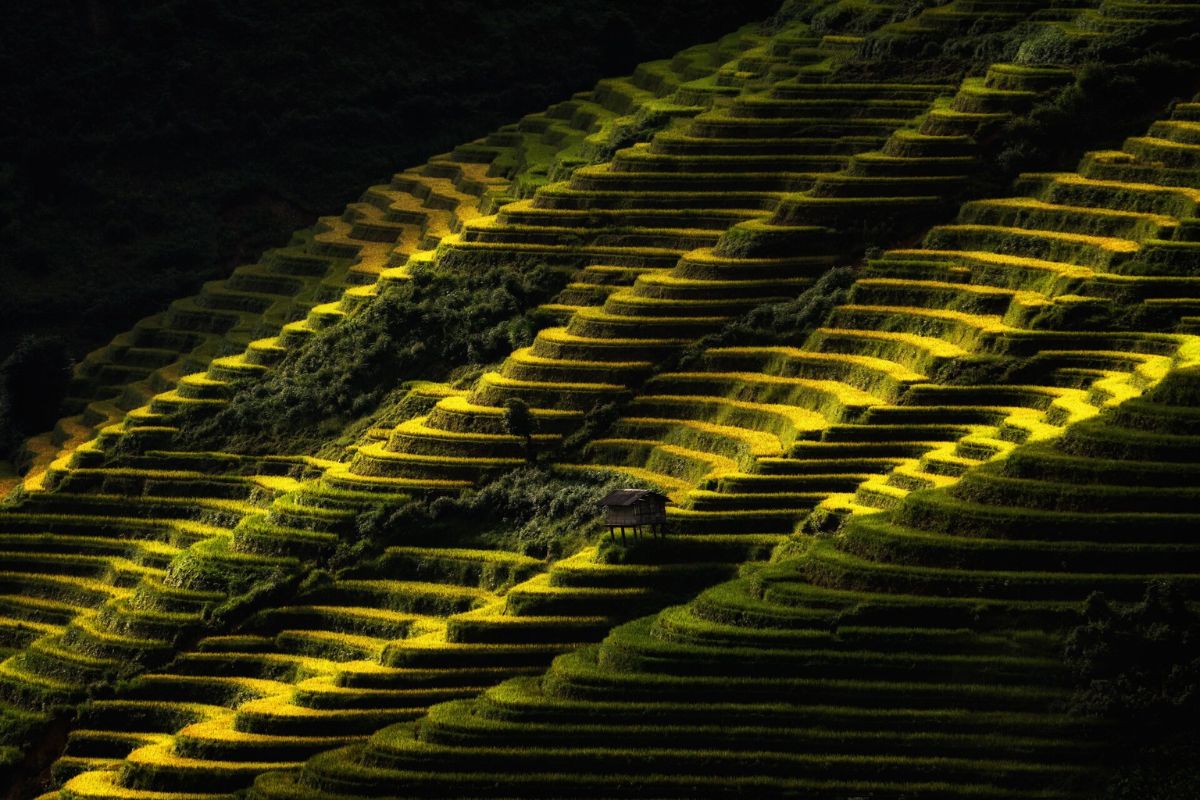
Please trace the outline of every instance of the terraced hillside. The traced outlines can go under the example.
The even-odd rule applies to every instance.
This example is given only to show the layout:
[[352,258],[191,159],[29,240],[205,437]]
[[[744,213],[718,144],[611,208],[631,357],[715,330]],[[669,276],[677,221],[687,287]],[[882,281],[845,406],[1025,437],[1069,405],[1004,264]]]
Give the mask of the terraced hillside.
[[1054,443],[1022,445],[998,463],[972,471],[952,488],[914,492],[892,511],[856,518],[835,537],[809,538],[796,554],[737,581],[709,589],[692,602],[616,629],[602,644],[559,657],[546,675],[509,681],[473,700],[442,704],[417,722],[385,728],[364,745],[335,750],[310,760],[301,774],[271,774],[256,782],[255,798],[380,796],[625,797],[809,796],[814,797],[1092,797],[1087,768],[1102,754],[1102,728],[1054,710],[1069,684],[1053,632],[1075,616],[1086,595],[1100,589],[1116,600],[1135,600],[1151,578],[1168,576],[1191,593],[1198,584],[1194,544],[1197,402],[1200,397],[1200,367],[1182,359],[1155,390],[1072,428]]
[[[1106,729],[1055,710],[1068,691],[1060,637],[1091,589],[1134,600],[1148,579],[1166,574],[1191,587],[1186,480],[1188,435],[1161,420],[1188,420],[1197,372],[1200,163],[1197,102],[1176,102],[1146,134],[1086,156],[1075,171],[1021,175],[1012,197],[978,197],[999,139],[1090,78],[1071,51],[1192,32],[1200,5],[1137,3],[982,3],[959,0],[910,15],[888,6],[830,2],[656,63],[397,177],[271,263],[310,264],[309,278],[264,305],[247,305],[251,278],[278,274],[264,262],[140,327],[133,339],[192,317],[221,330],[164,350],[172,360],[78,384],[96,438],[64,449],[0,518],[6,659],[0,666],[6,728],[40,730],[53,716],[66,745],[41,787],[62,798],[216,799],[253,787],[254,796],[592,796],[1085,797]],[[267,455],[182,448],[184,424],[219,416],[296,357],[426,273],[479,271],[496,263],[558,270],[570,283],[536,313],[538,336],[473,382],[413,374],[404,400],[348,447]],[[523,468],[538,482],[597,491],[628,483],[659,487],[673,497],[670,537],[619,545],[590,530],[591,546],[528,546],[488,536],[492,520],[448,534],[433,510],[495,489]],[[960,53],[966,80],[849,79],[878,69],[877,52]],[[981,42],[1005,41],[1007,57],[1049,37],[1070,46],[999,62]],[[797,318],[762,342],[738,333],[764,314]],[[1126,517],[1161,497],[1184,504],[1178,519]],[[1096,444],[1145,436],[1176,456]],[[563,502],[535,512],[592,524]],[[1146,495],[1108,489],[1147,473]],[[89,363],[128,364],[119,343]],[[528,438],[512,422],[523,405],[533,418]],[[1152,546],[1128,537],[1164,525]],[[30,753],[25,776],[45,766]]]
[[[519,639],[506,648],[488,638],[489,622],[503,610],[517,607],[511,595],[497,610],[495,597],[475,586],[439,586],[439,580],[397,581],[389,570],[386,580],[351,581],[324,592],[322,610],[306,620],[273,613],[274,627],[257,620],[247,624],[261,635],[199,642],[199,651],[221,649],[235,652],[205,658],[202,652],[190,658],[193,664],[209,663],[218,671],[229,661],[243,660],[248,669],[267,670],[286,681],[275,685],[280,693],[290,689],[290,681],[310,677],[323,666],[309,655],[325,656],[324,672],[333,673],[335,663],[353,655],[374,659],[422,658],[427,663],[450,656],[448,667],[501,655],[510,664],[483,664],[477,673],[493,680],[545,661],[566,647],[601,635],[613,622],[601,614],[581,619],[538,615],[533,619],[499,619],[496,636]],[[171,564],[167,582],[209,589],[232,586],[231,561],[247,572],[267,573],[280,569],[299,571],[300,559],[322,551],[333,542],[356,507],[383,502],[402,503],[404,487],[394,483],[375,488],[362,480],[348,486],[333,468],[321,480],[305,486],[291,483],[284,488],[301,490],[287,493],[268,509],[244,508],[241,522],[230,524],[232,535],[213,528],[211,538],[192,547],[184,557]],[[78,619],[69,633],[86,626],[90,635],[119,636],[125,645],[119,656],[141,656],[150,660],[162,647],[161,635],[164,627],[200,626],[202,603],[214,601],[212,591],[192,597],[192,603],[165,608],[156,587],[148,590],[151,600],[101,614],[98,626]],[[113,486],[113,469],[95,461],[105,443],[118,438],[122,431],[111,430],[95,444],[76,452],[74,467],[64,463],[51,469],[49,483],[57,487],[56,501],[61,503],[65,494]],[[131,463],[126,472],[128,479],[175,483],[178,492],[195,496],[200,490],[196,484],[184,485],[214,465],[212,456],[150,454]],[[388,695],[401,708],[362,715],[350,733],[365,735],[377,724],[422,710],[412,705],[480,689],[479,678],[467,673],[446,676],[450,685],[439,691],[397,691],[376,696],[381,703]],[[460,621],[449,634],[446,624],[431,620],[420,622],[412,613],[382,616],[372,606],[382,601],[405,612],[455,613],[480,605],[486,616],[475,618],[473,627],[482,630],[479,646],[448,650],[447,641],[473,629],[469,620]],[[515,555],[465,552],[459,548],[444,553],[428,548],[421,551],[422,570],[430,559],[445,559],[458,582],[480,580],[469,570],[462,576],[463,565],[517,562],[527,574],[532,561]],[[50,665],[24,654],[17,659],[15,683],[27,683],[40,677],[65,671],[53,659],[71,656],[58,647]],[[77,671],[60,688],[65,695],[116,665],[118,654],[108,650],[106,658],[92,659],[88,672]],[[226,703],[239,707],[239,714],[250,714],[245,695],[222,693],[220,677],[208,682],[209,696],[228,696]],[[309,734],[312,709],[296,708],[289,700],[291,724]],[[101,756],[120,754],[141,739],[126,736],[98,751]],[[423,636],[413,636],[399,656],[388,655],[387,640],[419,631]],[[96,766],[96,758],[86,757],[64,763],[60,771]],[[300,743],[300,754],[329,745],[328,737],[318,737],[316,741]],[[178,688],[180,680],[151,675],[144,682]],[[263,768],[263,763],[252,763],[240,771],[246,781]],[[72,752],[97,753],[95,745],[73,744]],[[265,463],[247,460],[244,469],[262,471]],[[164,624],[146,617],[160,617],[163,610],[174,613]],[[132,436],[142,435],[146,426],[130,425]],[[345,637],[348,620],[356,635]],[[204,685],[203,676],[196,676],[191,685]],[[244,482],[237,476],[231,476],[231,486]],[[148,616],[146,606],[152,602],[157,608]],[[376,619],[379,624],[362,625],[369,619]],[[456,488],[449,482],[435,488]],[[374,644],[369,643],[367,633],[374,634]],[[263,649],[282,651],[261,655]],[[287,558],[278,558],[280,551],[287,551]],[[75,735],[73,742],[88,737]],[[307,625],[318,629],[305,632]]]
[[[53,493],[37,491],[44,476],[34,475],[26,484],[34,492],[1,523],[8,538],[4,560],[6,654],[17,654],[0,668],[7,678],[8,715],[19,727],[36,723],[40,712],[81,697],[86,685],[110,674],[129,659],[166,657],[174,643],[195,636],[203,610],[225,595],[213,591],[300,566],[296,556],[280,557],[274,544],[266,555],[230,542],[242,518],[258,519],[272,500],[300,486],[300,479],[330,465],[305,457],[245,458],[233,453],[152,455],[115,467],[104,463],[102,446],[125,436],[124,425],[108,425],[98,440],[66,449],[47,475]],[[145,344],[185,317],[207,332],[202,337],[164,332],[158,355],[178,359],[170,365],[127,370],[114,367],[105,379],[89,383],[100,396],[120,390],[123,400],[94,402],[81,432],[121,416],[120,406],[144,401],[146,390],[165,389],[175,374],[207,361],[225,376],[258,374],[321,325],[333,324],[346,313],[321,300],[341,295],[348,309],[369,299],[380,274],[403,275],[409,255],[434,244],[460,216],[530,190],[552,170],[565,170],[604,152],[610,139],[622,139],[644,107],[652,125],[702,110],[702,91],[689,107],[657,99],[677,86],[706,78],[730,56],[762,40],[746,30],[713,45],[696,47],[667,62],[647,64],[630,78],[603,81],[597,89],[394,179],[392,185],[372,188],[344,220],[329,220],[326,231],[299,234],[303,243],[287,253],[267,256],[271,264],[302,276],[291,299],[230,311],[191,301],[195,312],[148,321],[130,336]],[[133,413],[132,436],[154,429],[163,409],[215,402],[213,382],[185,376],[156,399],[157,406]],[[274,268],[260,265],[240,271],[205,297],[245,295],[238,281]],[[139,348],[116,344],[88,363],[129,365],[125,358],[141,359]],[[247,337],[252,341],[242,355],[219,355]],[[307,318],[286,322],[310,306]],[[62,422],[59,434],[79,419]],[[405,500],[389,492],[384,499]]]
[[702,88],[689,93],[688,104],[664,101],[681,85],[705,82],[734,54],[756,43],[751,32],[742,30],[717,43],[690,48],[667,61],[643,64],[632,76],[604,80],[593,89],[414,168],[395,174],[389,184],[371,187],[339,217],[322,218],[316,227],[296,232],[289,247],[267,252],[257,264],[240,267],[227,279],[207,284],[199,295],[178,300],[168,310],[147,319],[89,356],[77,367],[67,406],[79,412],[62,420],[53,432],[26,444],[33,462],[27,482],[35,481],[53,458],[92,438],[99,429],[121,421],[126,413],[166,390],[176,392],[176,403],[208,399],[219,393],[197,375],[211,366],[216,381],[236,379],[266,369],[309,333],[332,324],[370,296],[382,275],[398,280],[409,257],[434,249],[440,240],[470,220],[596,158],[643,117],[663,121],[700,112],[710,99]]
[[[803,792],[816,796],[1087,796],[1078,782],[1097,755],[1087,724],[1052,711],[1067,694],[1056,629],[1076,615],[1082,598],[1098,588],[1122,600],[1136,599],[1149,579],[1166,576],[1189,587],[1196,580],[1178,533],[1188,511],[1162,522],[1162,544],[1145,545],[1160,516],[1151,512],[1141,523],[1118,512],[1155,507],[1156,481],[1142,498],[1126,485],[1143,485],[1142,469],[1180,481],[1163,496],[1181,497],[1191,474],[1173,464],[1192,444],[1187,435],[1164,435],[1194,402],[1196,343],[1190,332],[1195,248],[1177,231],[1188,226],[1197,172],[1181,137],[1191,105],[1117,151],[1091,154],[1076,175],[1030,175],[1021,180],[1034,197],[967,203],[959,224],[932,229],[923,248],[889,252],[854,285],[852,302],[874,291],[924,300],[910,304],[853,302],[837,309],[804,349],[761,353],[775,364],[843,361],[822,350],[842,317],[865,319],[853,335],[879,344],[871,356],[841,350],[862,373],[888,351],[963,361],[974,348],[1019,377],[1041,376],[1041,384],[935,387],[915,381],[895,413],[916,421],[878,421],[880,436],[798,442],[791,457],[766,460],[772,467],[793,462],[793,474],[828,481],[820,472],[867,449],[895,460],[887,480],[867,479],[853,497],[831,499],[836,513],[868,512],[871,505],[893,507],[892,517],[862,516],[831,538],[804,538],[783,551],[790,556],[747,580],[705,592],[694,603],[617,629],[601,646],[560,657],[545,677],[508,682],[476,701],[438,706],[419,722],[380,732],[369,743],[317,757],[300,776],[260,779],[259,796],[373,795],[399,781],[409,797],[487,792],[493,796],[702,796]],[[1147,331],[1059,331],[1028,322],[1060,319],[1047,306],[1115,306]],[[1164,457],[1147,445],[1138,458],[1168,463],[1116,466],[1089,439],[1110,436],[1126,448],[1138,436],[1173,441]],[[1128,228],[1167,208],[1146,202],[1151,196],[1186,202],[1139,246]],[[1014,443],[1037,440],[1119,401],[1115,413],[1074,427],[1053,446]],[[973,314],[946,297],[958,291],[975,303],[989,295],[1003,313]],[[695,377],[706,385],[753,384],[741,373]],[[952,441],[920,460],[904,457],[939,446],[914,435],[931,432]],[[809,375],[787,364],[788,383],[814,391]],[[1126,399],[1171,370],[1165,383],[1146,400]],[[760,509],[804,501],[761,493]],[[756,354],[745,349],[707,354],[711,358],[743,359]],[[726,401],[751,416],[745,391]],[[955,488],[908,495],[908,491],[953,483]],[[718,490],[739,477],[710,477]],[[995,468],[969,468],[1003,454]],[[940,391],[958,403],[923,399]],[[782,405],[795,418],[795,393]],[[804,457],[808,446],[833,458]],[[944,424],[923,423],[926,408]],[[763,428],[745,424],[742,441]],[[752,470],[744,480],[775,479]],[[748,723],[729,731],[730,718]]]

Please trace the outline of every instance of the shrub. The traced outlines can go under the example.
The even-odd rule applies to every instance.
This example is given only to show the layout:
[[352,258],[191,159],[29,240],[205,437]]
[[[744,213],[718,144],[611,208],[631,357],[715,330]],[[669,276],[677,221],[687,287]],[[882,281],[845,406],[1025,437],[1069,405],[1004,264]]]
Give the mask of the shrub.
[[358,522],[359,539],[344,556],[331,566],[342,567],[365,555],[378,555],[387,545],[433,543],[439,546],[478,546],[506,550],[540,558],[566,556],[584,546],[594,534],[600,518],[599,499],[614,490],[639,485],[626,477],[602,471],[562,472],[532,465],[512,470],[478,489],[461,495],[414,502],[394,511],[377,510],[360,515]]
[[511,435],[523,438],[525,451],[527,460],[531,463],[536,462],[536,455],[533,438],[536,423],[526,402],[519,398],[509,398],[505,403],[504,420],[506,428]]
[[608,136],[601,141],[593,141],[586,150],[587,160],[594,164],[610,161],[618,151],[630,147],[639,142],[647,141],[657,132],[665,127],[671,120],[670,116],[660,111],[652,110],[643,110],[632,116],[619,118],[613,124]]
[[564,439],[555,460],[568,463],[580,460],[585,446],[595,438],[601,438],[619,418],[622,405],[614,402],[597,404],[586,412],[581,426]]
[[1081,41],[1078,37],[1072,37],[1060,28],[1052,26],[1040,27],[1021,43],[1013,59],[1013,63],[1032,66],[1070,64],[1076,61],[1078,48],[1076,44]]
[[21,760],[22,753],[20,748],[30,742],[41,730],[48,720],[46,716],[24,711],[9,707],[0,712],[0,777],[4,777],[7,770],[16,768]]

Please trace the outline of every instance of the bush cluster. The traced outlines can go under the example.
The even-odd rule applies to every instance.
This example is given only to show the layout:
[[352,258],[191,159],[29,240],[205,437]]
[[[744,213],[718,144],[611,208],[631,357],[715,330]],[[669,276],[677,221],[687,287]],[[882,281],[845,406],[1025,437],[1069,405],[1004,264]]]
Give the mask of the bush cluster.
[[[1185,39],[1197,50],[1179,53],[1170,48],[1165,51],[1158,48],[1135,56],[1120,52],[1084,51],[1076,81],[1034,106],[1029,113],[1011,119],[997,137],[1001,145],[995,154],[994,166],[1006,177],[1021,171],[1039,171],[1070,167],[1088,150],[1119,146],[1124,137],[1142,133],[1171,100],[1190,98],[1198,86],[1195,77],[1200,66],[1200,34]],[[1079,131],[1088,131],[1088,136],[1080,136]]]
[[592,540],[601,517],[598,500],[617,489],[643,486],[638,481],[604,471],[560,472],[540,465],[527,465],[504,474],[476,490],[453,496],[414,502],[395,510],[378,510],[362,514],[358,520],[358,540],[332,559],[332,566],[352,565],[364,555],[378,554],[386,546],[400,544],[435,544],[439,546],[483,546],[541,558],[557,558],[573,553]]
[[1150,584],[1141,602],[1124,608],[1110,604],[1102,594],[1094,594],[1087,602],[1084,622],[1069,633],[1063,652],[1078,684],[1070,707],[1076,713],[1108,719],[1115,723],[1123,745],[1114,761],[1105,794],[1106,800],[1166,800],[1200,795],[1200,725],[1196,721],[1200,708],[1200,615],[1176,587],[1163,581]]
[[234,392],[231,402],[215,414],[200,409],[181,415],[181,446],[244,453],[310,453],[355,420],[374,411],[387,396],[410,379],[444,379],[454,368],[490,363],[531,342],[538,326],[531,314],[536,305],[550,299],[567,281],[564,273],[540,265],[507,261],[478,269],[462,270],[433,267],[416,272],[407,283],[388,289],[365,308],[339,325],[320,332],[291,352],[265,379],[248,382]]
[[1085,621],[1069,633],[1064,650],[1067,661],[1080,683],[1072,704],[1076,712],[1119,719],[1127,726],[1148,726],[1156,728],[1194,716],[1200,709],[1200,615],[1186,603],[1179,589],[1164,581],[1151,584],[1140,602],[1126,608],[1111,605],[1103,595],[1095,594],[1086,602]]

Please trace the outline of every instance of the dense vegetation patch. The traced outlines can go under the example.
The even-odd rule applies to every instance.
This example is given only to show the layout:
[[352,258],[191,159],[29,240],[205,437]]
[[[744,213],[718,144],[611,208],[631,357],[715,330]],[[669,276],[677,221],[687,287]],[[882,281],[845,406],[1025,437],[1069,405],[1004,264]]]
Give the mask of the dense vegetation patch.
[[1076,66],[1076,80],[1036,103],[1029,113],[1009,119],[991,142],[989,163],[993,168],[979,179],[979,194],[991,194],[1006,188],[1012,175],[1022,172],[1071,168],[1088,150],[1118,147],[1125,137],[1144,131],[1171,101],[1189,99],[1196,89],[1196,76],[1200,71],[1200,25],[1194,23],[1169,31],[1133,30],[1092,41],[1071,40],[1055,28],[1041,28],[1006,45],[1005,60],[1031,65],[1052,64]]
[[20,714],[13,711],[0,715],[0,776],[6,770],[15,768],[20,762],[23,756],[22,748],[28,744],[46,721],[43,716],[35,714]]
[[1120,743],[1105,797],[1111,800],[1163,800],[1200,796],[1200,726],[1195,722],[1200,709],[1200,614],[1185,602],[1184,594],[1168,582],[1150,584],[1141,602],[1127,607],[1114,606],[1102,594],[1094,594],[1087,603],[1084,622],[1068,634],[1064,654],[1079,683],[1072,701],[1072,711],[1112,721]]
[[506,261],[477,269],[461,270],[436,266],[416,271],[408,282],[386,290],[363,310],[340,325],[321,331],[289,354],[265,379],[252,381],[236,390],[231,402],[214,415],[199,409],[181,420],[181,442],[185,447],[246,453],[311,452],[355,420],[374,411],[390,394],[393,400],[405,394],[404,382],[418,378],[437,380],[447,378],[455,368],[491,363],[530,343],[538,328],[531,311],[562,288],[567,278],[563,272],[537,264]]
[[573,553],[591,541],[600,519],[599,500],[614,490],[641,486],[637,480],[599,470],[561,472],[544,466],[530,465],[510,471],[475,491],[407,504],[396,510],[379,509],[359,516],[357,541],[345,546],[331,561],[334,566],[350,564],[391,544],[467,545],[501,549],[542,558],[556,558]]
[[[1000,135],[994,162],[999,171],[993,178],[1000,186],[1007,185],[1007,176],[1018,172],[1060,169],[1072,166],[1087,150],[1118,146],[1125,137],[1145,130],[1170,101],[1190,98],[1196,88],[1196,77],[1200,72],[1200,31],[1188,30],[1174,37],[1140,46],[1093,45],[1058,63],[1081,65],[1075,81],[1034,106],[1028,114],[1010,118]],[[1052,57],[1035,50],[1028,60],[1036,64]]]

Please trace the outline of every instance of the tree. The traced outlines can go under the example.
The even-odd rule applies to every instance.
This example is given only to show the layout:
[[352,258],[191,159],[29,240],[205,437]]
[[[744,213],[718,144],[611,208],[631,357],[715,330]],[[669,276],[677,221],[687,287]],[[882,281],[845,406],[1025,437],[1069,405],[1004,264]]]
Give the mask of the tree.
[[1180,587],[1167,581],[1150,583],[1141,602],[1125,607],[1112,605],[1102,593],[1094,593],[1087,601],[1084,622],[1069,633],[1063,652],[1079,683],[1073,703],[1075,711],[1118,719],[1126,726],[1142,725],[1160,729],[1167,720],[1192,719],[1200,709],[1200,618],[1190,606]]
[[536,422],[527,404],[519,398],[510,398],[505,403],[504,421],[507,429],[510,434],[524,439],[524,447],[526,460],[531,463],[536,462],[536,456],[533,437]]

